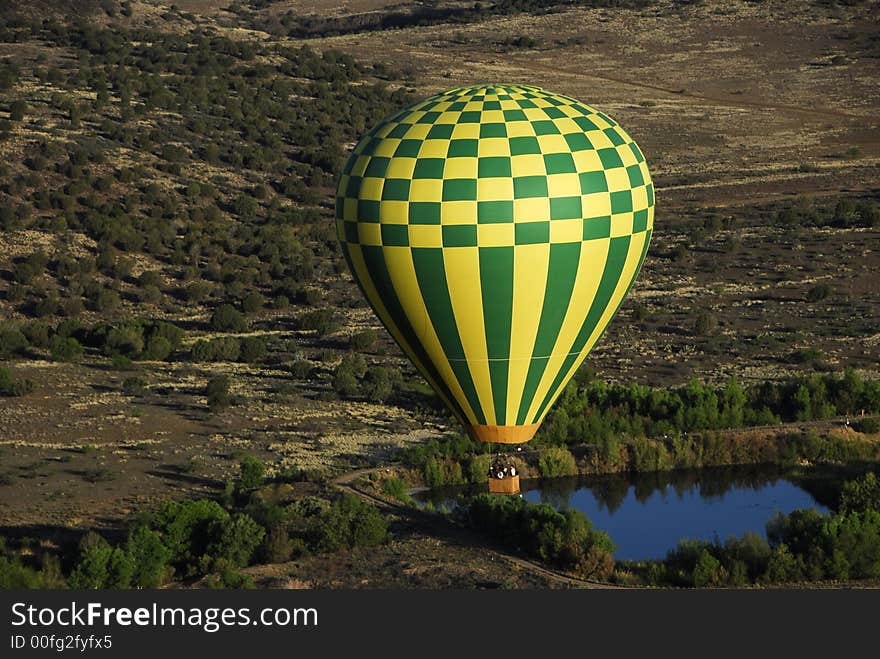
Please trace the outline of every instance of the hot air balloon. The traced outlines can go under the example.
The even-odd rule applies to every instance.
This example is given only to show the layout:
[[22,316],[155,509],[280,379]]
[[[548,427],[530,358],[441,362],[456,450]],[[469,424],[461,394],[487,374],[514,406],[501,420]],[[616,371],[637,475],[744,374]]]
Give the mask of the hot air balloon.
[[646,253],[653,227],[654,191],[644,155],[629,135],[611,117],[574,99],[525,85],[492,84],[452,89],[405,108],[378,124],[357,143],[339,179],[336,203],[336,225],[343,252],[356,282],[382,323],[473,438],[486,442],[521,443],[531,439],[561,391],[603,334],[636,277]]

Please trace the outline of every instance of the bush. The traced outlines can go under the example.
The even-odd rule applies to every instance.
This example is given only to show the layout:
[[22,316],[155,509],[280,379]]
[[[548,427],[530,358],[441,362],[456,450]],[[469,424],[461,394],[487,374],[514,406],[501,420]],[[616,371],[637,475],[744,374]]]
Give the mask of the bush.
[[411,502],[412,500],[407,491],[407,487],[405,481],[398,477],[388,477],[382,481],[382,490],[386,495],[403,502]]
[[11,369],[4,367],[0,367],[0,396],[16,397],[25,395],[32,392],[35,388],[34,382],[27,378],[19,379],[14,378]]
[[247,514],[236,514],[230,520],[216,519],[211,523],[209,530],[212,539],[207,548],[207,554],[215,561],[224,561],[235,567],[243,567],[248,565],[256,550],[261,544],[266,531]]
[[806,300],[811,303],[819,302],[828,298],[832,291],[830,285],[823,283],[814,286],[809,289],[806,294]]
[[856,512],[863,512],[869,510],[880,511],[880,480],[872,471],[859,480],[845,482],[841,491],[839,507],[841,513]]
[[167,581],[169,569],[168,564],[172,556],[171,551],[166,547],[158,533],[143,525],[138,525],[129,535],[125,549],[133,561],[132,585],[141,588],[157,588]]
[[267,354],[267,346],[265,340],[260,337],[243,337],[240,342],[240,350],[239,359],[244,362],[249,363],[253,363],[258,362],[265,358]]
[[857,421],[854,425],[854,427],[858,432],[866,434],[874,434],[880,432],[880,420],[873,418],[864,418]]
[[567,449],[560,447],[551,447],[541,451],[538,462],[538,470],[542,478],[550,478],[574,475],[578,474],[576,462],[573,455]]
[[57,337],[52,343],[51,352],[51,356],[54,361],[67,362],[74,362],[79,360],[83,353],[83,348],[75,338],[69,337],[65,338]]
[[327,551],[331,552],[348,547],[369,547],[384,543],[388,538],[388,523],[384,516],[373,506],[363,501],[355,495],[345,492],[340,498],[336,499],[328,509],[314,518],[308,529],[310,544],[316,551]]
[[352,350],[359,351],[368,351],[374,345],[378,338],[376,332],[370,328],[353,334],[350,339],[350,346]]
[[213,411],[228,407],[232,402],[229,392],[230,378],[225,375],[219,375],[210,378],[207,383],[205,391],[208,407]]
[[213,313],[210,322],[212,329],[223,332],[243,332],[246,328],[246,323],[242,314],[231,305],[225,303],[218,306]]
[[160,509],[156,517],[156,529],[160,533],[163,542],[171,553],[171,560],[183,566],[197,564],[206,553],[213,539],[211,533],[217,529],[217,522],[224,523],[229,520],[229,515],[217,502],[205,499],[180,502],[166,502]]
[[262,486],[265,480],[265,467],[262,461],[253,456],[244,456],[240,463],[240,473],[238,482],[239,488],[244,491],[250,491]]
[[69,580],[70,587],[76,589],[120,589],[129,587],[135,570],[135,566],[131,556],[121,548],[112,548],[104,538],[97,534],[90,532],[83,537],[80,543],[80,555],[78,561],[71,574]]

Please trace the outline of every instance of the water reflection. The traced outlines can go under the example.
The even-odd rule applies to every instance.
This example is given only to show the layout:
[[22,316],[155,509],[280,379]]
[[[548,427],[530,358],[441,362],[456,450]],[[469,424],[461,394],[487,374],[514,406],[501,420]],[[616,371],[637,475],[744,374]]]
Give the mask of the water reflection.
[[[813,508],[826,513],[836,500],[839,483],[851,475],[838,469],[786,469],[770,465],[673,471],[645,474],[617,474],[580,478],[558,478],[523,482],[523,496],[530,501],[550,504],[556,508],[572,507],[586,514],[596,528],[607,531],[618,548],[615,558],[626,560],[660,559],[683,538],[723,540],[732,535],[741,536],[746,530],[764,534],[766,522],[777,512],[786,513],[799,508]],[[485,488],[460,489],[432,491],[423,498],[437,505],[454,506],[455,496],[481,491]]]

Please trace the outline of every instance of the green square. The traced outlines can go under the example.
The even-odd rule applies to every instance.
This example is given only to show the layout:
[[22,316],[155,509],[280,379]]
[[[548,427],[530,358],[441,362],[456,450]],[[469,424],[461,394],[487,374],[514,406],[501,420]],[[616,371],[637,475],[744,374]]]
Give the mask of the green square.
[[478,223],[482,224],[503,223],[510,223],[514,221],[513,214],[513,201],[508,200],[504,201],[478,201]]
[[510,158],[505,156],[494,156],[492,157],[481,157],[478,161],[478,178],[504,177],[511,177],[511,165]]
[[384,177],[390,161],[390,158],[386,157],[375,156],[370,159],[364,174],[364,177],[375,177],[380,178]]
[[515,224],[515,245],[532,244],[539,244],[548,243],[550,239],[549,235],[550,223],[546,221],[539,222],[527,222]]
[[372,155],[378,147],[382,144],[383,140],[379,138],[373,137],[365,144],[363,148],[360,152],[361,155]]
[[545,154],[543,157],[547,174],[576,173],[575,165],[571,153],[559,153],[557,154]]
[[345,221],[344,226],[345,239],[347,243],[357,244],[359,242],[358,227],[357,222]]
[[335,200],[335,218],[340,219],[344,217],[344,206],[345,198],[342,196],[337,196]]
[[579,174],[580,185],[582,194],[591,194],[608,190],[606,177],[603,171],[593,171],[591,172],[584,172]]
[[536,135],[559,134],[561,133],[554,122],[550,120],[539,120],[531,122]]
[[443,247],[473,247],[477,246],[477,229],[476,225],[444,225],[442,228],[442,235]]
[[652,206],[654,203],[654,190],[652,184],[648,184],[646,187],[647,198],[648,206]]
[[533,101],[527,99],[517,100],[517,104],[524,109],[529,108],[527,109],[532,109],[537,107]]
[[648,215],[647,209],[643,209],[638,211],[634,213],[633,224],[633,233],[637,233],[645,231],[647,227]]
[[604,238],[610,237],[611,229],[611,220],[610,216],[604,216],[584,219],[583,232],[583,239],[588,240]]
[[463,111],[459,117],[458,122],[462,124],[467,123],[480,123],[481,115],[481,111]]
[[500,101],[496,100],[486,101],[483,106],[484,110],[501,110],[501,106]]
[[625,143],[625,140],[623,139],[618,131],[611,127],[609,127],[603,131],[609,139],[615,146],[619,146]]
[[599,149],[598,154],[605,170],[617,167],[623,167],[623,163],[616,149],[614,148],[608,148],[604,149]]
[[588,137],[583,133],[574,133],[570,134],[566,134],[564,137],[569,147],[573,151],[577,151],[590,150],[594,148]]
[[598,116],[611,126],[617,126],[618,124],[607,115],[602,112],[597,111],[596,114]]
[[443,201],[468,201],[477,199],[477,179],[448,179],[443,181]]
[[454,126],[453,124],[440,124],[432,126],[427,135],[426,139],[442,139],[447,140],[451,138],[452,133]]
[[445,163],[445,159],[441,158],[424,158],[416,160],[413,176],[414,179],[442,179]]
[[611,210],[612,214],[632,212],[633,208],[631,191],[627,190],[616,192],[611,192]]
[[417,157],[422,145],[422,140],[412,139],[402,139],[395,151],[394,156],[397,157],[410,157],[414,158]]
[[452,139],[446,156],[450,158],[455,157],[477,157],[478,151],[478,140],[474,139]]
[[587,117],[576,117],[572,119],[582,130],[586,132],[592,130],[598,130],[598,126],[594,123]]
[[420,118],[416,123],[423,124],[432,124],[439,118],[442,113],[434,111],[435,112],[426,112],[425,115]]
[[548,189],[546,176],[527,176],[523,177],[514,177],[514,198],[535,198],[548,196]]
[[408,226],[395,224],[381,224],[381,231],[382,244],[386,246],[409,246],[408,233]]
[[387,138],[399,139],[404,137],[409,130],[412,124],[398,124],[388,133]]
[[526,136],[514,137],[510,138],[510,152],[512,156],[530,154],[541,154],[540,146],[536,137]]
[[441,202],[410,202],[408,209],[408,219],[411,224],[432,225],[439,225],[441,222]]
[[361,177],[353,176],[348,179],[345,193],[345,197],[352,198],[357,198],[359,194],[362,180]]
[[571,106],[574,110],[580,111],[582,115],[587,115],[592,114],[592,111],[580,104],[576,103]]
[[626,168],[629,179],[631,187],[635,188],[644,185],[644,179],[641,172],[641,168],[637,165],[633,165]]
[[551,219],[555,220],[572,219],[577,219],[582,217],[582,211],[581,198],[578,196],[570,196],[572,197],[551,198],[550,203]]
[[526,121],[527,117],[525,115],[522,110],[513,109],[511,110],[504,110],[503,114],[505,121],[509,122],[514,121]]
[[457,101],[459,102],[454,102],[450,104],[446,111],[458,111],[463,110],[466,106],[466,102],[462,101]]
[[[542,109],[546,115],[554,119],[563,118],[566,116],[565,113],[560,110],[556,107],[547,107]],[[552,102],[552,99],[546,99]]]
[[380,202],[373,200],[358,200],[358,220],[361,222],[365,222],[378,223],[380,218]]
[[480,125],[480,138],[507,137],[506,125],[503,123],[485,123]]
[[409,197],[410,185],[411,181],[408,179],[385,179],[382,191],[382,200],[387,200],[406,201]]
[[640,163],[644,161],[644,157],[638,146],[634,142],[630,142],[628,146],[638,162]]

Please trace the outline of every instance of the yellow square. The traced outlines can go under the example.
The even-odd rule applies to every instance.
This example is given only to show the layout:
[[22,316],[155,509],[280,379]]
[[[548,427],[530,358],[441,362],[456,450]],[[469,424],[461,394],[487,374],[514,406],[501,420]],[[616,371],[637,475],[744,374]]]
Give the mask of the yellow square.
[[549,198],[528,198],[524,199],[514,199],[514,222],[520,222],[546,221],[550,219],[550,207]]
[[569,219],[567,220],[552,220],[550,223],[550,243],[582,242],[583,237],[583,219]]
[[511,164],[511,172],[513,177],[530,176],[544,176],[546,173],[543,157],[539,154],[528,154],[524,155],[511,156],[510,160]]
[[360,155],[356,160],[350,172],[350,176],[363,176],[369,162],[370,158],[369,156]]
[[514,194],[512,178],[502,178],[481,178],[477,180],[477,197],[479,201],[507,200],[512,199]]
[[510,99],[508,100],[501,100],[500,103],[502,111],[505,110],[515,110],[520,109],[520,107],[516,100]]
[[[615,148],[614,145],[605,133],[600,130],[591,130],[587,132],[587,136],[595,149]],[[595,121],[595,117],[590,117],[591,121]]]
[[407,201],[391,200],[385,200],[380,202],[380,217],[381,223],[394,224],[408,224],[408,210],[409,204]]
[[[564,114],[569,117],[581,116],[581,111],[577,110],[570,105],[566,105],[564,106],[558,106],[558,109]],[[560,119],[555,120],[560,122]]]
[[514,121],[506,124],[506,128],[508,136],[509,137],[535,136],[535,132],[530,122],[524,121]]
[[479,124],[475,123],[465,123],[463,124],[456,124],[453,129],[451,139],[479,139]]
[[605,170],[605,175],[608,186],[608,190],[612,192],[630,189],[630,183],[628,175],[625,168],[621,167]]
[[635,211],[642,210],[648,207],[648,203],[647,190],[645,186],[639,186],[631,190],[633,210]]
[[411,139],[424,140],[426,137],[432,126],[429,124],[413,124],[408,131],[406,135],[406,139]]
[[[628,145],[622,145],[616,148],[625,167],[637,164],[637,160],[636,157]],[[644,163],[642,163],[642,175],[647,179],[645,176],[647,173],[646,167],[644,167]]]
[[438,202],[442,200],[442,189],[443,181],[439,179],[415,179],[411,181],[410,194],[410,199],[418,199],[421,201],[436,201]]
[[611,238],[631,235],[633,230],[633,213],[620,213],[611,216]]
[[583,218],[590,218],[606,216],[611,215],[611,209],[610,194],[607,192],[601,192],[581,196]]
[[505,137],[500,138],[485,138],[478,141],[478,154],[480,157],[495,156],[510,156],[509,140]]
[[386,173],[386,178],[393,178],[410,179],[412,178],[416,162],[415,158],[397,157],[390,160]]
[[501,123],[506,122],[502,110],[483,110],[481,114],[480,119],[481,123]]
[[581,188],[579,176],[575,173],[566,173],[562,174],[547,175],[548,194],[550,198],[577,196],[581,195]]
[[610,127],[610,124],[597,114],[593,114],[588,117],[593,124],[597,126],[600,130],[604,130],[606,128]]
[[513,223],[501,223],[497,224],[482,224],[477,226],[477,239],[479,247],[496,247],[513,245],[515,241],[515,227]]
[[570,151],[570,148],[562,135],[552,134],[542,135],[537,138],[540,146],[541,152],[545,154],[560,153],[566,153]]
[[346,198],[343,202],[343,219],[351,221],[357,221],[358,217],[358,200],[354,198]]
[[375,150],[374,155],[377,156],[389,157],[393,156],[395,151],[400,143],[400,139],[385,138],[378,146]]
[[524,108],[523,111],[524,114],[529,121],[547,120],[549,118],[544,111],[538,108]]
[[477,201],[444,201],[441,206],[441,224],[446,225],[472,225],[477,223]]
[[465,105],[464,111],[477,111],[482,112],[483,106],[483,101],[470,101]]
[[419,158],[446,158],[449,146],[449,140],[443,139],[428,139],[423,142],[419,154]]
[[570,118],[565,117],[563,118],[558,118],[553,121],[555,125],[563,136],[567,134],[578,133],[583,133],[583,129],[579,126]]
[[398,124],[394,122],[390,122],[383,126],[375,133],[375,137],[384,138],[397,127]]
[[367,177],[362,179],[359,195],[359,198],[365,200],[380,200],[382,195],[382,190],[384,183],[384,179],[375,177]]
[[410,247],[442,247],[442,227],[439,225],[414,225],[412,224],[408,226],[409,241]]
[[449,158],[446,162],[444,172],[444,179],[458,179],[463,178],[476,179],[478,172],[478,159],[474,157],[457,157]]
[[593,150],[585,150],[583,151],[577,151],[572,153],[576,168],[578,172],[586,172],[599,171],[604,168],[597,152]]
[[652,230],[654,223],[654,206],[651,206],[648,210],[648,218],[646,226],[646,230]]
[[[452,112],[444,112],[435,120],[434,124],[455,124],[458,120],[460,116],[460,111],[454,111]],[[440,107],[436,107],[431,109],[434,111],[439,111]]]
[[366,223],[362,222],[358,224],[358,233],[359,243],[362,245],[381,245],[381,228],[380,224],[374,223]]

